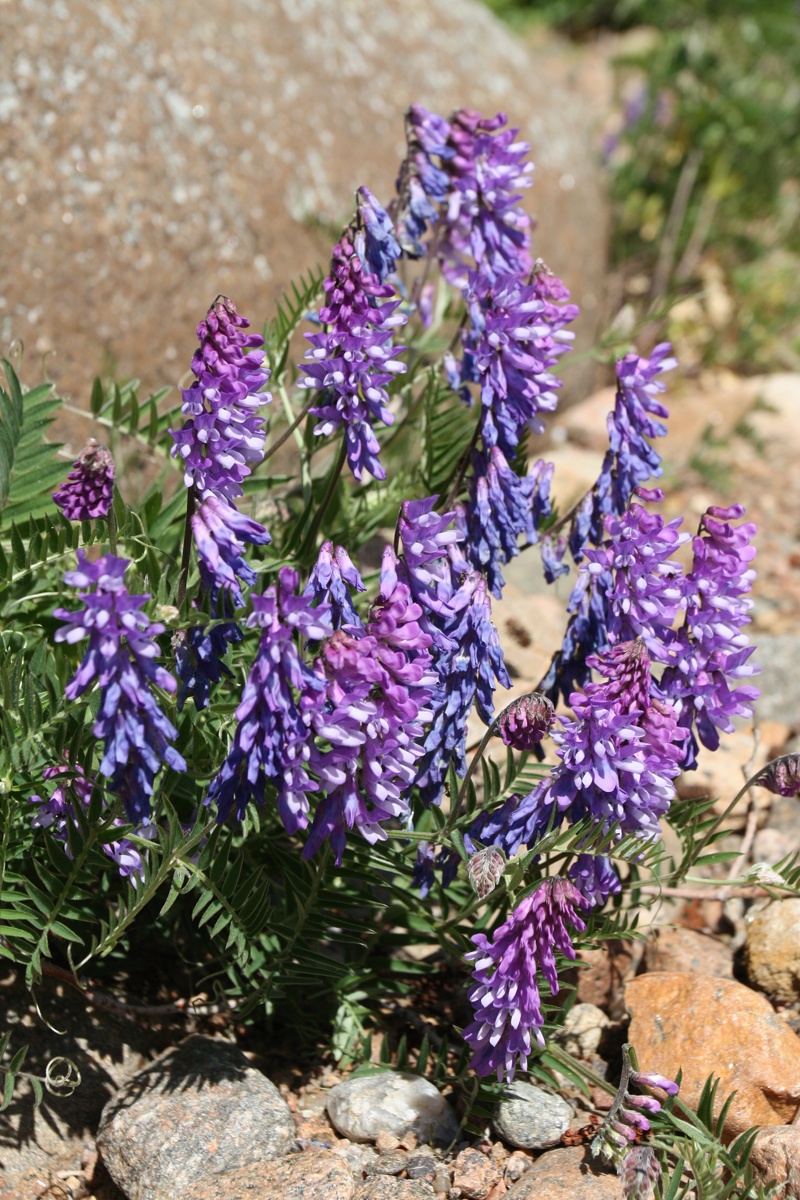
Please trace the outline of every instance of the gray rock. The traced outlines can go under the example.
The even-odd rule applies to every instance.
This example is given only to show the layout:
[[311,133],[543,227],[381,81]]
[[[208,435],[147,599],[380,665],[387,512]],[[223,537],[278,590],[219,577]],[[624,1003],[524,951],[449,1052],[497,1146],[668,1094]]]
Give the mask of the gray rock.
[[255,1069],[235,1046],[221,1040],[194,1034],[138,1072],[104,1108],[96,1143],[109,1174],[131,1200],[171,1200],[195,1183],[254,1164],[283,1157],[294,1145],[294,1123],[288,1107],[271,1080]]
[[800,673],[797,668],[800,661],[800,634],[759,634],[753,638],[757,645],[757,653],[754,657],[762,669],[756,682],[761,691],[757,706],[757,712],[760,718],[777,720],[792,726],[800,725]]
[[754,915],[747,928],[744,950],[744,961],[748,976],[753,985],[774,999],[790,1003],[800,998],[800,899],[789,898],[768,904]]
[[412,1131],[423,1142],[449,1143],[458,1132],[458,1122],[452,1109],[433,1084],[412,1073],[386,1071],[349,1080],[333,1088],[329,1093],[327,1107],[330,1120],[339,1132],[353,1141],[372,1141],[381,1130],[400,1138]]
[[[605,282],[608,212],[604,175],[595,152],[594,125],[602,120],[602,104],[583,94],[567,48],[556,65],[552,51],[533,52],[477,0],[406,0],[401,4],[349,0],[345,7],[327,0],[191,0],[165,5],[146,0],[26,0],[1,6],[5,57],[0,97],[0,259],[5,265],[0,304],[0,344],[24,340],[32,373],[41,353],[51,351],[47,371],[63,391],[87,399],[93,373],[110,368],[121,378],[142,377],[144,389],[176,384],[192,358],[195,326],[218,290],[231,295],[258,328],[289,280],[328,257],[336,232],[350,216],[354,189],[365,183],[384,201],[391,197],[403,144],[403,110],[417,101],[445,114],[464,104],[491,115],[502,108],[532,144],[537,175],[524,200],[538,221],[533,250],[566,279],[581,310],[578,345],[588,346],[598,325]],[[70,436],[81,445],[87,430],[79,419]],[[569,58],[571,79],[561,77]]]
[[494,1127],[497,1134],[508,1144],[523,1149],[542,1149],[556,1144],[568,1127],[573,1115],[570,1105],[561,1098],[524,1081],[516,1081],[507,1088],[508,1099],[500,1101],[494,1120]]
[[196,1182],[176,1196],[174,1200],[284,1200],[352,1200],[356,1185],[348,1168],[335,1153],[325,1149],[313,1148],[300,1154],[293,1154],[275,1161],[254,1163]]

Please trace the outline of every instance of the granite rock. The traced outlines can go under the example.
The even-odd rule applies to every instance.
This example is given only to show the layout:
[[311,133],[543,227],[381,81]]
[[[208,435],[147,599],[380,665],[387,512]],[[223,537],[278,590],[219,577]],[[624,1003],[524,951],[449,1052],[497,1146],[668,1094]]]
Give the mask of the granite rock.
[[506,1097],[499,1102],[494,1119],[495,1132],[508,1144],[523,1149],[541,1149],[556,1144],[569,1126],[573,1113],[569,1104],[562,1098],[522,1080],[517,1080],[507,1086]]
[[735,1090],[724,1131],[726,1138],[734,1137],[755,1125],[778,1125],[790,1122],[800,1105],[800,1039],[776,1013],[765,997],[732,980],[674,972],[645,974],[628,983],[624,996],[631,1016],[628,1038],[636,1050],[641,1069],[672,1077],[682,1068],[681,1099],[693,1109],[710,1074],[720,1077],[717,1107]]
[[302,1153],[290,1155],[279,1160],[249,1163],[227,1172],[196,1180],[186,1190],[173,1195],[173,1200],[264,1200],[268,1197],[278,1197],[282,1200],[352,1200],[355,1189],[352,1174],[339,1156],[325,1149],[310,1149]]
[[605,1013],[594,1004],[580,1002],[573,1005],[567,1014],[563,1025],[557,1034],[557,1039],[567,1052],[580,1058],[589,1059],[597,1052],[604,1033],[611,1023]]
[[382,1131],[400,1138],[410,1130],[425,1142],[449,1143],[457,1135],[458,1123],[452,1108],[432,1083],[409,1072],[387,1071],[348,1080],[330,1090],[327,1104],[329,1117],[337,1130],[352,1141],[371,1141]]
[[622,1200],[622,1188],[619,1178],[603,1169],[592,1159],[587,1149],[583,1147],[573,1147],[553,1150],[543,1154],[512,1188],[507,1192],[505,1200]]
[[399,1180],[391,1177],[382,1176],[372,1179],[356,1192],[355,1200],[431,1200],[435,1195],[433,1187],[425,1182]]
[[653,929],[646,944],[643,961],[646,972],[663,972],[680,971],[707,976],[733,978],[733,956],[731,950],[721,941],[703,933],[680,926],[674,927],[664,926]]
[[775,1194],[776,1200],[790,1200],[800,1194],[800,1130],[796,1126],[780,1125],[761,1129],[755,1139],[749,1161],[753,1168],[757,1182],[766,1183],[773,1182],[779,1185]]
[[758,912],[748,924],[744,949],[744,959],[748,977],[755,986],[776,1000],[791,1002],[800,998],[800,899],[792,898],[772,902]]
[[96,1141],[109,1175],[131,1200],[173,1200],[177,1194],[210,1177],[284,1156],[295,1143],[294,1123],[289,1108],[272,1082],[252,1066],[237,1047],[219,1039],[194,1034],[135,1074],[104,1109]]
[[483,1200],[491,1190],[503,1177],[502,1167],[491,1160],[488,1156],[473,1148],[468,1148],[459,1152],[454,1165],[453,1186],[458,1189],[463,1200]]
[[[407,0],[399,5],[350,0],[345,7],[322,0],[222,0],[163,5],[143,0],[23,0],[3,6],[3,36],[7,51],[0,97],[0,137],[5,145],[0,176],[0,256],[6,267],[0,295],[0,343],[23,340],[32,358],[52,350],[47,370],[65,393],[87,398],[93,374],[110,367],[120,377],[140,376],[146,390],[177,382],[192,358],[195,326],[218,290],[230,295],[258,328],[289,280],[327,258],[337,229],[350,218],[354,189],[364,183],[385,201],[391,197],[404,142],[403,110],[416,101],[443,113],[464,105],[491,114],[504,109],[533,146],[536,180],[524,200],[539,219],[533,250],[565,277],[582,307],[578,347],[591,345],[599,320],[605,279],[608,215],[604,174],[595,151],[595,127],[600,116],[576,87],[568,87],[485,6],[471,0]],[[573,367],[578,375],[594,371],[588,360]],[[86,429],[74,433],[74,445],[83,444]]]

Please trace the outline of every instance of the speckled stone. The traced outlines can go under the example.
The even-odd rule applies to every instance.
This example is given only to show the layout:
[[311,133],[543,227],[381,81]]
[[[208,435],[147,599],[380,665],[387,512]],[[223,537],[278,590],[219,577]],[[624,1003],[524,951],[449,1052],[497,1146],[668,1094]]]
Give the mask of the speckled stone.
[[491,1190],[502,1178],[502,1167],[478,1150],[471,1148],[459,1152],[454,1165],[453,1186],[458,1189],[463,1200],[483,1200]]
[[[401,4],[321,0],[187,0],[167,5],[145,0],[18,0],[0,5],[5,53],[0,90],[0,262],[0,348],[5,354],[14,338],[25,342],[28,383],[38,383],[38,355],[50,351],[48,371],[60,389],[86,403],[93,375],[110,366],[120,378],[140,377],[145,390],[175,384],[190,365],[196,325],[218,290],[230,295],[257,328],[272,313],[283,288],[303,270],[328,260],[335,233],[349,218],[355,189],[365,183],[384,201],[391,197],[404,144],[403,110],[416,101],[446,114],[464,104],[491,115],[502,108],[532,143],[537,175],[523,202],[539,219],[533,250],[567,281],[581,307],[578,346],[590,345],[600,318],[606,267],[608,207],[592,129],[603,115],[551,65],[551,54],[531,51],[482,4],[469,0],[406,0]],[[73,417],[72,448],[82,445],[87,430]]]
[[778,1200],[790,1200],[791,1197],[800,1195],[800,1130],[796,1126],[782,1125],[761,1129],[755,1139],[749,1161],[753,1168],[757,1182],[766,1183],[773,1182],[779,1185],[776,1194]]
[[792,1002],[800,998],[800,899],[786,899],[771,903],[756,914],[748,925],[744,950],[744,959],[749,979],[758,988],[776,1000]]
[[573,1147],[553,1150],[542,1155],[522,1177],[506,1194],[505,1200],[622,1200],[623,1193],[620,1179],[602,1168],[592,1159],[586,1147]]
[[773,1009],[765,997],[732,980],[674,972],[645,974],[628,983],[625,995],[631,1018],[628,1039],[634,1045],[642,1071],[653,1071],[674,1079],[678,1070],[682,1069],[681,1099],[695,1109],[705,1082],[711,1073],[720,1078],[717,1107],[735,1090],[724,1129],[726,1140],[752,1127],[789,1123],[800,1105],[800,1039]]
[[138,1072],[104,1108],[96,1142],[107,1171],[130,1200],[175,1200],[175,1196],[200,1181],[261,1162],[283,1157],[295,1144],[294,1123],[288,1107],[273,1083],[251,1065],[238,1048],[221,1040],[194,1034]]
[[284,1200],[352,1200],[355,1186],[351,1172],[338,1155],[324,1149],[310,1149],[300,1154],[293,1154],[278,1161],[249,1164],[236,1170],[198,1181],[176,1196],[173,1200],[265,1200],[273,1198]]
[[421,1141],[447,1143],[454,1139],[458,1131],[458,1123],[452,1108],[434,1085],[411,1072],[385,1071],[348,1080],[330,1090],[327,1103],[328,1115],[338,1132],[353,1141],[372,1141],[382,1131],[399,1138],[412,1131]]
[[518,1080],[506,1087],[507,1098],[500,1101],[494,1119],[495,1132],[508,1144],[523,1149],[541,1149],[556,1144],[569,1126],[574,1112],[569,1104],[560,1097],[552,1094],[523,1080]]
[[435,1194],[433,1187],[424,1182],[399,1180],[392,1177],[382,1176],[371,1180],[356,1192],[355,1200],[432,1200]]

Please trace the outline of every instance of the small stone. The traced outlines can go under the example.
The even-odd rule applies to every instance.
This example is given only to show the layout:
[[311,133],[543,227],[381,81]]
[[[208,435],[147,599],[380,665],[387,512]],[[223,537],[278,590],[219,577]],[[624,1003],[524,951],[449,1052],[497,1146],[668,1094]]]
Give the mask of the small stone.
[[421,1077],[408,1072],[386,1071],[349,1080],[333,1088],[328,1095],[328,1113],[335,1128],[353,1141],[372,1141],[382,1131],[399,1138],[410,1130],[426,1141],[447,1144],[454,1139],[458,1131],[458,1122],[452,1109],[433,1084]]
[[375,1141],[376,1148],[379,1154],[386,1154],[399,1148],[401,1143],[399,1139],[391,1134],[382,1131],[377,1134]]
[[601,1169],[584,1146],[552,1150],[541,1156],[516,1184],[507,1193],[506,1200],[622,1200],[623,1193],[620,1178]]
[[567,974],[567,982],[575,982],[577,986],[577,1000],[594,1004],[605,1012],[613,1021],[619,1019],[624,1013],[623,986],[633,962],[631,943],[613,938],[595,949],[581,950],[578,955],[578,962],[582,965],[573,968]]
[[434,1193],[438,1195],[448,1195],[451,1188],[451,1180],[449,1174],[438,1173],[435,1177],[432,1184]]
[[378,1175],[388,1175],[392,1176],[401,1174],[406,1168],[408,1161],[408,1155],[402,1151],[396,1151],[376,1156],[374,1160],[366,1164],[365,1168],[367,1176]]
[[605,1013],[593,1003],[577,1003],[569,1010],[557,1039],[567,1052],[583,1059],[588,1059],[597,1052],[604,1031],[611,1023]]
[[435,1194],[431,1186],[417,1181],[406,1181],[384,1176],[374,1178],[367,1183],[356,1193],[355,1200],[431,1200]]
[[369,1174],[369,1167],[378,1155],[372,1146],[361,1143],[357,1144],[351,1142],[347,1139],[340,1139],[331,1148],[348,1166],[356,1180],[361,1181],[363,1177]]
[[494,1119],[495,1132],[508,1144],[524,1149],[541,1149],[556,1144],[569,1126],[573,1113],[569,1104],[561,1098],[521,1080],[510,1084],[506,1090],[508,1098],[500,1101]]
[[419,1151],[408,1156],[406,1168],[409,1179],[419,1179],[432,1182],[440,1166],[432,1155]]
[[786,899],[771,903],[756,914],[747,929],[744,956],[748,977],[753,984],[776,1000],[791,1002],[800,998],[800,899]]
[[295,1143],[294,1119],[275,1085],[261,1072],[253,1068],[238,1048],[227,1041],[194,1034],[163,1054],[133,1076],[104,1108],[96,1143],[110,1176],[131,1200],[172,1200],[196,1181],[284,1156]]
[[465,1200],[483,1200],[486,1194],[502,1177],[501,1169],[479,1150],[467,1149],[459,1153],[455,1161],[453,1185],[459,1189]]
[[293,1154],[276,1162],[251,1163],[231,1171],[198,1180],[181,1192],[174,1195],[173,1200],[261,1200],[265,1197],[279,1197],[283,1200],[352,1200],[355,1188],[352,1176],[346,1165],[334,1154],[326,1150],[312,1149],[299,1154]]
[[533,1160],[530,1155],[520,1150],[515,1150],[511,1154],[506,1163],[504,1173],[506,1180],[511,1183],[518,1181],[525,1172],[532,1166]]
[[720,1078],[715,1112],[734,1090],[735,1094],[723,1131],[726,1141],[754,1126],[780,1125],[790,1121],[800,1105],[800,1039],[775,1012],[765,997],[734,981],[675,972],[646,974],[631,981],[626,987],[626,1001],[632,1018],[628,1035],[643,1071],[654,1071],[673,1079],[680,1068],[683,1073],[680,1095],[683,1102],[695,1109],[706,1080],[712,1074]]
[[400,1140],[399,1145],[403,1148],[410,1152],[416,1149],[419,1144],[419,1139],[413,1131],[410,1130],[404,1134]]
[[789,1196],[800,1196],[800,1127],[786,1125],[780,1125],[761,1129],[755,1139],[749,1161],[753,1168],[757,1182],[767,1183],[774,1182],[779,1186],[775,1196],[789,1200]]
[[718,939],[685,927],[665,927],[655,928],[650,935],[644,953],[644,963],[646,971],[668,972],[673,971],[683,971],[706,976],[733,978],[733,956],[730,949]]

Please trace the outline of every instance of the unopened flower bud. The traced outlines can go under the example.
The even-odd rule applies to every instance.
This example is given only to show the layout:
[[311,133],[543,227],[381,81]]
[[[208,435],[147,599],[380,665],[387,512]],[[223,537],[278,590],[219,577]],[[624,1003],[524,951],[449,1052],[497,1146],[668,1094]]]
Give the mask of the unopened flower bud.
[[537,692],[532,692],[514,702],[501,716],[499,724],[499,733],[504,743],[517,750],[528,751],[541,741],[552,725],[555,714],[554,706],[549,699]]
[[629,1149],[623,1157],[617,1170],[621,1179],[624,1200],[648,1200],[653,1194],[655,1186],[661,1176],[661,1169],[657,1156],[651,1147],[644,1145],[637,1145]]
[[790,797],[800,794],[800,753],[782,757],[768,764],[758,779],[758,784],[774,794]]
[[113,501],[115,467],[111,452],[105,447],[100,445],[93,439],[89,439],[88,443],[75,462],[64,484],[52,497],[67,519],[77,521],[107,517]]
[[470,856],[467,866],[467,873],[471,886],[479,899],[483,899],[493,891],[502,876],[505,866],[505,859],[499,850],[491,845]]

